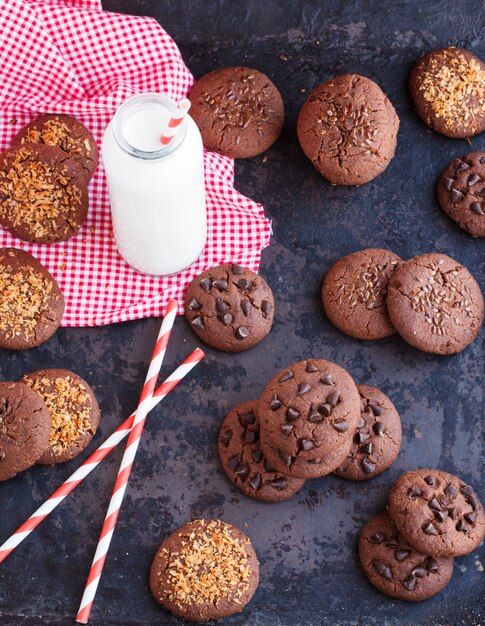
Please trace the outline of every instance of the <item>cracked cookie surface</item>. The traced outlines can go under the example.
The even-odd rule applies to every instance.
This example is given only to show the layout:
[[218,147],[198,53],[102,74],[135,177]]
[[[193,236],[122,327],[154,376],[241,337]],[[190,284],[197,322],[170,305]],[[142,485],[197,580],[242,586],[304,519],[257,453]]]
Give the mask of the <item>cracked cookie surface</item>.
[[348,255],[336,261],[328,271],[324,279],[322,289],[322,301],[327,316],[333,325],[349,336],[364,340],[380,339],[394,334],[396,331],[389,318],[387,310],[386,299],[389,278],[403,260],[391,251],[379,249],[365,249]]
[[274,314],[274,301],[271,289],[261,276],[236,264],[226,264],[211,268],[194,278],[187,289],[184,305],[185,316],[194,332],[207,344],[219,350],[231,352],[237,352],[247,350],[262,341],[271,330]]
[[332,184],[347,185],[360,185],[370,181],[385,170],[393,156],[396,148],[399,119],[392,104],[377,84],[367,78],[354,74],[345,74],[331,78],[314,89],[304,104],[298,116],[297,131],[301,148],[318,172]]
[[428,599],[442,590],[448,583],[452,577],[454,559],[450,557],[432,557],[412,547],[397,530],[395,525],[388,513],[384,512],[371,519],[363,528],[359,540],[359,557],[364,572],[370,583],[383,593],[398,599],[412,601],[420,601]]
[[443,254],[432,253],[417,256],[399,266],[390,278],[386,302],[391,322],[406,342],[424,351],[437,354],[451,354],[459,352],[471,343],[478,333],[483,322],[484,308],[483,297],[478,283],[466,268],[453,259]]
[[284,119],[284,105],[279,91],[267,76],[256,70],[245,67],[228,67],[215,70],[205,75],[196,82],[188,96],[192,104],[190,113],[200,130],[205,148],[235,158],[243,158],[255,156],[265,151],[276,141],[282,130]]

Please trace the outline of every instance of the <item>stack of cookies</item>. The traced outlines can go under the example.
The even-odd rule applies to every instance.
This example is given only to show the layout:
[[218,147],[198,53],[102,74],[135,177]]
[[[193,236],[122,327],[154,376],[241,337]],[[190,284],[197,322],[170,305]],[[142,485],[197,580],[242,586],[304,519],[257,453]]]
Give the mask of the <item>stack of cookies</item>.
[[364,572],[372,584],[382,592],[398,599],[416,601],[427,599],[442,590],[451,579],[454,558],[472,552],[482,541],[485,535],[485,512],[473,489],[456,476],[440,470],[420,469],[401,474],[390,491],[388,510],[371,519],[362,530],[359,543],[359,555]]

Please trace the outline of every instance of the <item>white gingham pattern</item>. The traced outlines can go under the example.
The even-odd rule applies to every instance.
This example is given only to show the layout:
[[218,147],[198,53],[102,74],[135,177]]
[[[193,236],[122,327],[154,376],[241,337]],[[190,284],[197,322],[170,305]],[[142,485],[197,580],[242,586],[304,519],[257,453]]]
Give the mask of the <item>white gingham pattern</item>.
[[[75,116],[91,130],[99,145],[104,129],[119,105],[133,93],[148,91],[164,92],[176,100],[186,96],[194,80],[172,39],[153,19],[102,12],[99,0],[0,0],[0,149],[7,148],[16,132],[39,114],[49,112],[66,113]],[[208,217],[208,243],[201,257],[188,269],[174,276],[158,278],[146,276],[134,270],[123,261],[114,246],[107,188],[102,163],[90,183],[90,208],[87,221],[76,236],[69,241],[47,246],[25,243],[0,228],[0,247],[11,246],[29,251],[55,276],[67,300],[62,326],[93,326],[151,316],[160,316],[171,298],[177,299],[181,313],[183,293],[192,277],[213,265],[233,261],[257,271],[262,249],[269,244],[270,228],[261,206],[238,193],[233,187],[234,165],[232,160],[214,153],[205,152],[205,171]]]

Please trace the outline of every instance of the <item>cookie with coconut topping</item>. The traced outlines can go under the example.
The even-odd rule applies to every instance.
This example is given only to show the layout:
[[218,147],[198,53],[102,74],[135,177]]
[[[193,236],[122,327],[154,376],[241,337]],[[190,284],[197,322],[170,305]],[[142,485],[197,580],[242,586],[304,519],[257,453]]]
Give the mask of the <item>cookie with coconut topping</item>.
[[399,334],[410,344],[426,352],[438,354],[451,354],[459,352],[468,346],[477,335],[483,323],[484,311],[484,301],[479,285],[467,269],[455,260],[443,254],[431,253],[415,257],[399,266],[390,278],[386,303],[391,321]]
[[391,251],[379,249],[365,249],[343,257],[334,263],[325,276],[322,288],[322,301],[327,316],[333,325],[349,336],[365,340],[380,339],[391,335],[396,332],[389,318],[386,303],[386,297],[389,278],[403,260]]
[[41,457],[37,460],[37,464],[56,464],[71,460],[77,456],[87,447],[99,426],[100,412],[98,404],[94,394],[88,383],[76,374],[70,371],[61,369],[42,369],[25,376],[22,381],[42,397],[50,414],[51,424],[49,443]]
[[228,67],[211,71],[196,82],[189,95],[192,104],[190,113],[200,129],[205,148],[235,158],[243,158],[255,156],[267,150],[278,138],[282,130],[284,119],[284,105],[279,91],[267,76],[256,70],[245,67]]
[[166,609],[176,616],[191,621],[205,621],[219,619],[241,612],[253,596],[259,581],[259,564],[249,538],[237,528],[220,520],[202,520],[191,522],[170,535],[160,546],[151,565],[149,585],[154,598]]
[[62,114],[47,114],[37,118],[22,128],[12,141],[13,145],[21,145],[27,143],[43,144],[60,148],[79,164],[85,173],[86,181],[90,180],[98,164],[98,151],[95,139],[86,127],[73,117]]
[[409,83],[410,92],[417,112],[423,121],[434,130],[449,137],[458,138],[471,137],[485,130],[485,63],[470,52],[454,47],[434,50],[426,54],[417,61],[410,74]]
[[88,210],[88,194],[85,175],[81,166],[60,148],[42,144],[29,143],[24,145],[11,147],[0,155],[0,225],[13,235],[27,242],[43,244],[50,244],[69,239],[77,233],[85,221]]
[[59,326],[64,312],[64,299],[57,283],[47,270],[30,254],[22,250],[11,248],[2,248],[0,252],[0,348],[19,350],[31,348],[39,345],[49,339]]

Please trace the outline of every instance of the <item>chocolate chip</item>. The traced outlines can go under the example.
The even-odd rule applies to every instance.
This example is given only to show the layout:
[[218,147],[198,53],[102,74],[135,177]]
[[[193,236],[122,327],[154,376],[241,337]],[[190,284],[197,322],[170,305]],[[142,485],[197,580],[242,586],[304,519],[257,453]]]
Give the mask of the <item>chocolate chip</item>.
[[450,508],[449,510],[448,508],[448,513],[451,519],[454,519],[456,515],[456,508]]
[[239,416],[239,420],[245,424],[254,424],[256,420],[256,418],[253,412],[248,412],[250,413],[246,413]]
[[455,173],[458,174],[459,174],[466,170],[470,168],[470,166],[465,162],[461,161],[457,166],[455,169]]
[[387,547],[395,549],[399,548],[399,538],[397,532],[398,531],[393,531],[386,544]]
[[377,531],[377,532],[373,534],[370,538],[371,543],[380,544],[386,539],[386,534],[381,531]]
[[228,291],[228,284],[227,280],[223,279],[218,279],[213,281],[212,285],[220,291]]
[[234,275],[239,275],[243,274],[245,270],[242,266],[235,264],[233,264],[232,267],[232,271]]
[[293,431],[294,427],[292,424],[284,423],[281,426],[281,430],[285,438],[289,438],[288,437],[292,431]]
[[308,421],[311,423],[319,423],[324,419],[318,410],[312,409],[308,417]]
[[244,435],[244,442],[250,444],[255,443],[259,438],[259,433],[254,431],[247,430]]
[[309,392],[312,388],[310,384],[306,383],[301,383],[298,388],[298,395],[303,395]]
[[448,516],[448,511],[446,510],[442,510],[444,511],[435,511],[435,519],[441,523],[445,522],[444,521]]
[[219,313],[224,314],[229,308],[229,306],[222,298],[218,297],[216,299],[216,308]]
[[228,461],[228,468],[234,471],[239,464],[240,460],[238,456],[236,455],[237,456],[230,457]]
[[392,572],[389,566],[382,561],[376,559],[372,559],[372,564],[377,572],[378,572],[380,576],[387,580],[392,580]]
[[287,486],[287,479],[283,477],[279,477],[275,479],[274,479],[268,483],[272,486],[272,487],[278,490],[284,490]]
[[212,285],[212,281],[208,278],[205,278],[200,281],[200,286],[205,292],[209,293],[211,289]]
[[411,576],[407,578],[401,583],[410,591],[413,591],[416,585],[416,581],[415,577]]
[[294,376],[293,372],[290,370],[286,370],[280,377],[278,382],[280,383],[284,382],[293,378]]
[[252,282],[252,281],[246,278],[241,278],[237,283],[238,288],[242,290],[246,290],[251,288],[253,283]]
[[272,307],[271,302],[268,300],[263,300],[261,304],[261,310],[264,317],[267,318],[269,315],[271,311]]
[[361,428],[365,426],[365,419],[361,416],[358,421],[357,424],[357,428]]
[[312,440],[308,439],[300,439],[299,444],[299,449],[303,451],[307,451],[312,450],[315,446],[314,442]]
[[286,418],[290,421],[294,421],[298,419],[300,415],[298,411],[294,408],[292,407],[288,407],[286,414]]
[[414,485],[408,489],[407,494],[408,498],[411,500],[415,500],[420,497],[422,496],[422,491],[418,486]]
[[332,406],[330,404],[326,403],[319,406],[318,409],[319,412],[322,416],[327,417],[331,414],[332,408]]
[[240,304],[241,305],[241,309],[246,317],[249,313],[251,305],[250,304],[249,300],[242,300]]
[[256,463],[260,463],[262,461],[263,457],[263,452],[261,449],[257,449],[252,451],[251,456],[252,460]]
[[465,522],[462,519],[458,521],[455,527],[459,532],[467,532],[468,528]]
[[474,524],[477,518],[477,513],[475,510],[464,515],[464,519],[471,524]]
[[436,487],[438,485],[438,481],[436,477],[432,475],[427,475],[424,479],[424,480],[428,485],[432,487]]
[[429,572],[437,572],[438,570],[438,566],[437,562],[430,556],[426,558],[424,563],[426,568]]
[[281,406],[281,402],[277,396],[278,395],[273,395],[273,397],[270,402],[269,404],[269,408],[274,411],[280,408]]
[[242,462],[237,465],[237,466],[234,471],[243,481],[247,478],[249,471],[248,465]]
[[363,443],[367,441],[370,437],[370,434],[360,431],[354,434],[354,441],[357,443]]
[[318,368],[318,367],[311,363],[307,363],[306,368],[306,372],[309,373],[314,373],[319,371]]
[[341,433],[347,432],[348,428],[349,428],[348,423],[346,420],[342,419],[339,420],[332,423],[333,428],[338,432]]
[[194,318],[191,323],[193,326],[202,330],[205,329],[205,328],[202,317],[200,316],[198,316]]
[[464,194],[458,190],[454,188],[451,191],[451,199],[453,203],[455,203],[463,199],[464,198]]
[[274,473],[277,471],[266,459],[265,461],[265,471],[269,473]]
[[332,385],[333,383],[333,378],[331,374],[326,374],[321,378],[321,382],[325,385]]
[[451,191],[452,186],[455,181],[454,179],[449,177],[445,177],[444,180],[444,184],[445,188],[448,192]]
[[222,318],[222,320],[224,324],[229,326],[233,321],[234,319],[231,313],[226,313]]
[[193,298],[189,304],[189,308],[192,310],[199,310],[203,307],[202,306],[199,301],[195,298]]
[[430,535],[437,535],[439,534],[437,529],[436,528],[432,523],[433,522],[429,522],[423,526],[422,529],[425,534]]
[[383,423],[384,422],[378,421],[373,425],[373,430],[375,434],[379,436],[383,436],[385,432],[385,427]]
[[381,406],[374,403],[369,403],[369,407],[376,417],[377,416],[381,416],[384,411],[384,410]]
[[474,202],[470,204],[470,210],[475,214],[483,216],[485,215],[485,212],[480,202]]
[[251,487],[255,490],[258,490],[261,485],[262,480],[261,479],[261,474],[257,473],[251,477],[250,478],[248,482]]
[[220,442],[226,447],[228,446],[232,438],[233,432],[230,430],[226,430],[220,434]]
[[470,175],[467,182],[468,186],[470,187],[477,183],[477,182],[481,181],[481,178],[478,174],[474,173]]
[[409,550],[401,549],[395,551],[395,556],[396,560],[400,562],[407,558],[411,553],[411,551]]
[[372,442],[368,442],[359,448],[359,452],[363,454],[372,454],[373,448],[373,444]]
[[422,565],[417,565],[412,571],[412,575],[418,578],[424,578],[427,574],[427,569]]
[[249,335],[249,330],[244,326],[240,326],[235,333],[235,337],[240,340],[242,340],[248,337]]
[[444,490],[444,494],[451,499],[455,498],[457,493],[457,491],[455,487],[451,484],[448,484],[446,488]]
[[328,403],[333,407],[335,407],[338,403],[340,397],[340,393],[336,391],[336,392],[331,393],[326,399],[327,403]]
[[368,475],[374,472],[376,467],[376,465],[367,459],[364,458],[361,462],[362,470],[363,468],[364,473]]
[[443,509],[442,508],[437,498],[433,497],[428,503],[429,508],[430,508],[437,511],[441,511]]
[[284,452],[280,451],[279,450],[279,455],[286,467],[290,467],[292,463],[292,456]]

